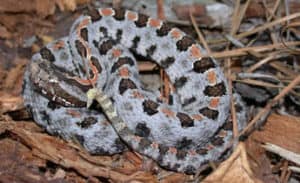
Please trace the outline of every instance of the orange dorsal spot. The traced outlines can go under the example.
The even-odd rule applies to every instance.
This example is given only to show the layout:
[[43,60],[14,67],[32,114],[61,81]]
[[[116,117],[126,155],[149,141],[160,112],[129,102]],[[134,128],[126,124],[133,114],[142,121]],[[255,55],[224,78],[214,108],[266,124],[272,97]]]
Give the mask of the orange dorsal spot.
[[[90,18],[86,18],[82,20],[81,22],[79,23],[79,25],[78,25],[78,29],[80,29],[87,26],[90,23]],[[80,30],[79,30],[80,31]]]
[[154,149],[158,149],[159,148],[159,144],[155,142],[152,142],[151,147]]
[[98,74],[94,74],[93,78],[89,79],[84,79],[76,77],[74,79],[79,83],[82,85],[88,86],[91,85],[95,84],[97,80],[98,76]]
[[199,114],[193,114],[192,117],[193,119],[199,121],[203,119],[203,116]]
[[156,28],[160,28],[160,27],[162,23],[160,20],[156,19],[150,18],[148,23],[149,25],[150,26]]
[[207,79],[211,85],[217,84],[216,83],[217,80],[216,73],[212,70],[208,72],[207,75]]
[[114,14],[114,10],[113,10],[110,8],[104,8],[100,10],[100,14],[103,16],[112,16]]
[[182,32],[175,28],[174,27],[171,31],[171,36],[175,39],[179,39],[183,36]]
[[197,154],[195,150],[191,150],[188,152],[191,156],[195,156]]
[[96,66],[92,64],[91,60],[89,63],[91,70],[92,68],[93,78],[90,78],[90,82],[93,84],[95,84],[97,81],[99,72]]
[[217,108],[219,104],[220,98],[219,97],[215,97],[211,99],[210,102],[209,106],[212,108]]
[[193,44],[190,49],[191,58],[192,57],[198,59],[200,59],[202,56],[200,48],[198,47],[194,44]]
[[59,40],[53,45],[53,49],[56,50],[58,50],[65,47],[65,42],[63,40]]
[[133,91],[133,96],[134,98],[138,98],[141,99],[145,97],[141,94],[141,93],[137,91]]
[[85,79],[80,78],[76,77],[72,78],[74,79],[79,83],[83,85],[93,85],[97,82],[98,78],[99,74],[98,76],[98,71],[96,66],[94,66],[90,61],[89,63],[91,70],[92,68],[93,78]]
[[177,149],[173,147],[169,147],[168,151],[173,154],[176,154],[177,153]]
[[168,117],[175,117],[175,113],[174,112],[167,108],[162,108],[161,111]]
[[122,77],[128,77],[129,75],[129,70],[125,67],[121,68],[119,71],[119,75]]
[[118,49],[113,49],[112,52],[113,57],[116,58],[120,57],[120,56],[122,53],[122,51]]
[[77,118],[81,117],[81,113],[75,110],[69,109],[68,108],[66,112],[68,112],[66,113],[75,118]]
[[133,21],[137,20],[137,16],[138,17],[136,13],[134,12],[128,11],[126,15],[126,18],[129,20]]

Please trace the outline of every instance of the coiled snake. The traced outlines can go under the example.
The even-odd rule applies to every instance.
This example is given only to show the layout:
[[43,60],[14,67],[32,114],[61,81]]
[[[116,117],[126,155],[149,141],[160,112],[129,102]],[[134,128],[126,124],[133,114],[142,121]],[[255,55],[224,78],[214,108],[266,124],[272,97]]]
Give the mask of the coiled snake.
[[[68,36],[52,42],[42,49],[32,57],[32,62],[28,65],[25,75],[24,93],[25,103],[31,110],[35,121],[51,133],[60,135],[66,139],[75,138],[92,154],[111,154],[121,152],[128,146],[138,152],[150,157],[166,168],[191,174],[196,172],[199,167],[209,161],[218,160],[230,147],[230,140],[233,136],[229,118],[230,99],[227,82],[220,68],[212,58],[201,58],[205,50],[190,37],[177,28],[174,28],[163,22],[131,11],[120,9],[104,8],[90,10],[87,15],[82,16],[75,21]],[[160,99],[158,91],[148,91],[144,89],[139,79],[137,65],[134,55],[144,56],[154,61],[165,70],[173,86],[169,98],[169,103],[165,103]],[[96,99],[101,106],[102,111],[86,107],[88,101]]]

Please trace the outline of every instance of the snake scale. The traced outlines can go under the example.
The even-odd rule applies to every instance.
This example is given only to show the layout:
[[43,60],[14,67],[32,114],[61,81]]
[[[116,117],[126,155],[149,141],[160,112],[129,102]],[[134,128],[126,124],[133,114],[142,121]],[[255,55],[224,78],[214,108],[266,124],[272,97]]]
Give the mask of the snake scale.
[[[196,172],[199,167],[211,161],[217,160],[229,150],[231,145],[232,131],[230,119],[230,98],[227,82],[221,69],[212,58],[201,58],[205,50],[184,32],[161,21],[132,11],[122,9],[102,8],[89,10],[87,14],[80,17],[74,22],[68,36],[50,43],[34,55],[25,72],[23,93],[26,105],[31,111],[35,121],[46,129],[49,133],[59,135],[66,139],[75,139],[87,149],[91,154],[112,154],[122,152],[128,147],[155,160],[161,166],[171,170],[192,174]],[[149,91],[144,88],[139,79],[136,59],[136,55],[148,58],[157,63],[167,74],[172,85],[168,102],[164,102],[160,96],[159,91]],[[101,106],[101,109],[94,105],[90,108],[85,107],[95,98]]]

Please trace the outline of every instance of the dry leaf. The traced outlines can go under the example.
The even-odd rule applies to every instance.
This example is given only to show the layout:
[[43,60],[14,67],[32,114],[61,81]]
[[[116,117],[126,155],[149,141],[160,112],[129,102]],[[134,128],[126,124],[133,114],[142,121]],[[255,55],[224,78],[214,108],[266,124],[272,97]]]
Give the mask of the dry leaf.
[[255,178],[254,174],[250,167],[247,156],[244,143],[240,143],[236,148],[232,155],[218,167],[218,169],[208,176],[203,182],[206,183],[213,183],[217,182],[228,183],[258,183],[263,182]]
[[269,116],[266,123],[263,127],[263,129],[259,131],[255,131],[252,136],[252,138],[259,142],[264,143],[269,143],[277,145],[282,147],[293,152],[300,154],[300,118],[298,117],[289,116],[274,114],[273,112],[273,114]]

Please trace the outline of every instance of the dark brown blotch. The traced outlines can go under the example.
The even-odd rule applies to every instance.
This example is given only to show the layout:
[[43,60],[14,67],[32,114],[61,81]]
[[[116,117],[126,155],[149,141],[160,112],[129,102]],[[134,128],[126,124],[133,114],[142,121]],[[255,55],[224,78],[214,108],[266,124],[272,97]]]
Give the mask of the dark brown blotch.
[[[89,85],[83,85],[75,80],[70,78],[65,78],[64,81],[65,82],[71,86],[77,87],[78,88],[84,92],[86,92],[92,87]],[[93,75],[95,74],[91,73],[89,74]]]
[[97,119],[93,117],[86,117],[80,122],[75,123],[82,128],[84,129],[88,128],[94,124],[98,123],[97,122]]
[[52,110],[59,109],[61,106],[56,103],[52,101],[50,101],[47,103],[47,107]]
[[126,11],[124,9],[120,8],[116,9],[115,10],[115,15],[113,16],[116,20],[120,21],[125,19],[125,13]]
[[139,36],[135,36],[133,40],[132,39],[132,44],[131,49],[135,51],[136,50],[141,39]]
[[224,142],[223,138],[218,136],[214,137],[211,141],[212,145],[217,146],[221,146]]
[[146,112],[148,115],[152,115],[158,112],[157,107],[158,109],[159,104],[151,100],[145,100],[142,105],[143,105],[143,109],[145,113]]
[[139,143],[139,149],[142,150],[149,148],[152,142],[148,139],[146,138],[142,138]]
[[89,69],[89,78],[94,78],[94,74],[95,75],[93,71],[94,70]]
[[83,44],[78,40],[75,41],[75,46],[79,55],[84,58],[88,57],[87,56],[87,51]]
[[126,78],[123,78],[120,82],[119,87],[119,91],[121,95],[128,89],[136,89],[137,87],[135,83],[131,80]]
[[150,47],[146,49],[147,56],[151,57],[154,53],[157,48],[157,46],[155,45],[151,45]]
[[99,13],[98,9],[94,8],[92,8],[88,10],[87,15],[91,17],[92,22],[99,21],[101,19],[101,15]]
[[97,148],[93,151],[95,152],[92,152],[92,154],[99,155],[105,155],[110,154],[108,151],[103,148],[98,146],[99,147],[95,147]]
[[160,64],[162,68],[166,69],[167,68],[175,62],[175,58],[173,57],[167,57],[166,59],[161,61],[161,64]]
[[159,144],[159,148],[158,146],[159,152],[160,154],[165,155],[168,151],[169,148],[168,147],[163,145],[164,144]]
[[[114,147],[118,150],[116,151],[120,152],[124,151],[126,147],[122,141],[121,142],[120,138],[118,138],[115,140]],[[107,156],[107,153],[106,154]]]
[[102,68],[100,64],[98,59],[96,57],[92,56],[91,59],[92,64],[97,68],[98,73],[101,73],[102,72]]
[[107,40],[102,43],[102,44],[98,46],[99,53],[102,55],[104,55],[115,45],[115,41],[114,41],[110,39],[111,40]]
[[196,168],[194,166],[190,165],[189,165],[184,169],[184,173],[188,174],[191,175],[189,174],[194,174],[196,172]]
[[120,29],[118,29],[116,35],[116,41],[117,43],[121,42],[123,31]]
[[178,50],[181,51],[186,51],[191,45],[195,43],[195,42],[192,38],[188,36],[184,36],[181,40],[177,41],[176,45]]
[[173,105],[174,103],[173,95],[170,94],[168,98],[168,103],[169,105]]
[[183,107],[188,105],[196,101],[196,99],[193,95],[191,98],[184,99],[184,101],[182,105]]
[[160,28],[161,29],[156,30],[157,35],[161,37],[164,36],[168,35],[169,31],[173,28],[171,26],[164,22]]
[[151,131],[147,126],[145,123],[138,123],[135,128],[135,135],[142,137],[147,137],[149,136]]
[[211,58],[203,58],[199,60],[198,60],[193,63],[193,70],[198,73],[203,73],[209,69],[211,68],[215,68],[216,66],[214,62],[213,62]]
[[[53,70],[54,73],[55,71],[55,74],[60,73],[57,75],[62,75],[61,79],[62,78],[66,78],[65,77],[64,75],[68,75],[72,77],[76,76],[75,75],[72,71],[67,70],[65,67],[62,67],[52,64],[48,66]],[[43,65],[42,67],[44,67]]]
[[187,127],[191,127],[194,126],[194,120],[188,115],[184,113],[178,112],[176,116],[177,116],[177,117],[180,121],[181,122],[181,126],[185,128]]
[[237,113],[239,113],[243,110],[243,106],[239,104],[236,104],[234,105]]
[[187,81],[187,77],[183,76],[179,78],[177,78],[175,79],[174,86],[176,88],[180,88],[184,86]]
[[178,160],[182,160],[186,157],[187,153],[187,151],[183,150],[179,150],[178,152],[177,150],[176,156]]
[[159,144],[158,148],[159,150],[159,157],[157,159],[158,163],[162,163],[164,158],[164,157],[168,151],[170,149],[168,147],[163,145],[164,144]]
[[176,142],[176,145],[177,149],[181,149],[179,150],[183,149],[186,149],[191,145],[193,141],[191,139],[187,139],[187,137],[183,137],[182,139]]
[[51,49],[50,51],[47,47],[43,47],[42,49],[41,47],[40,53],[42,58],[51,62],[54,62],[55,60],[55,58],[51,51]]
[[51,120],[49,114],[44,110],[41,111],[39,111],[39,115],[40,115],[42,120],[46,122],[47,122],[48,126]]
[[135,21],[135,25],[138,27],[144,27],[148,24],[147,23],[149,17],[145,15],[141,14],[139,14],[138,18],[139,19]]
[[179,163],[175,163],[172,168],[174,170],[178,170],[178,167],[179,169],[181,165]]
[[111,73],[113,73],[122,66],[126,64],[131,65],[129,66],[133,66],[134,65],[134,61],[129,57],[123,57],[119,58],[117,62],[113,64],[112,68],[111,69]]
[[219,112],[216,110],[208,109],[210,108],[206,107],[199,110],[199,111],[202,115],[206,116],[206,117],[214,120],[217,119]]
[[199,148],[201,149],[197,149],[196,152],[198,154],[202,155],[206,155],[208,152],[208,150],[203,148]]
[[92,42],[95,47],[98,48],[99,42],[95,40],[92,41]]
[[104,36],[105,37],[109,36],[108,35],[108,33],[107,28],[103,27],[99,27],[99,32],[101,32]]
[[78,134],[74,134],[74,136],[77,142],[79,142],[79,144],[83,145],[85,143],[85,139],[84,136]]
[[88,41],[88,32],[87,28],[84,28],[80,30],[80,35],[87,43]]
[[233,129],[233,125],[231,121],[230,120],[226,120],[226,121],[222,128],[227,131],[231,131]]
[[219,83],[213,86],[206,86],[205,91],[204,89],[204,94],[211,97],[221,96],[226,94],[226,88],[224,84],[224,82],[220,82],[222,83]]

